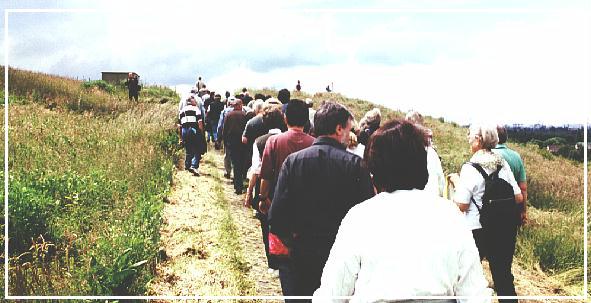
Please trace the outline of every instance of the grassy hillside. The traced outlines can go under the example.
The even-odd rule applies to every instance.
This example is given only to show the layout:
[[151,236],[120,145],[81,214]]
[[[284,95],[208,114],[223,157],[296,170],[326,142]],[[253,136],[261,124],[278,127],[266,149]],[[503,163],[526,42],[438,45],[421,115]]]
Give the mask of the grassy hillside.
[[[159,103],[163,98],[176,99],[173,91],[156,87],[145,88],[138,104],[127,101],[126,92],[118,87],[105,89],[102,84],[89,83],[43,74],[11,69],[9,73],[9,170],[10,174],[9,203],[10,253],[10,274],[11,294],[63,295],[70,294],[143,294],[157,258],[162,202],[170,187],[172,163],[179,158],[174,122],[177,102]],[[583,170],[581,165],[540,151],[537,147],[511,143],[513,147],[522,154],[528,172],[530,215],[530,224],[521,230],[518,237],[517,262],[529,268],[540,268],[564,283],[563,294],[581,294],[583,274]],[[466,129],[439,119],[426,118],[426,125],[431,128],[446,173],[457,172],[463,162],[469,159]],[[317,108],[321,101],[330,99],[346,105],[358,120],[373,107],[381,108],[384,119],[403,116],[401,112],[333,93],[319,93],[312,96],[291,92],[294,98],[312,97]],[[275,96],[277,92],[271,88],[251,91]],[[4,77],[4,70],[0,67],[0,77]]]
[[[570,295],[581,295],[583,287],[583,234],[584,228],[583,165],[548,153],[533,145],[517,144],[509,141],[510,146],[520,153],[525,163],[528,180],[528,199],[530,223],[519,231],[516,256],[516,261],[528,268],[539,268],[563,282],[564,292]],[[425,116],[425,125],[432,129],[435,143],[446,175],[460,170],[461,165],[470,159],[469,147],[466,137],[468,129],[453,123],[446,123],[443,118],[436,119]],[[382,121],[395,117],[404,117],[405,113],[380,106],[363,100],[348,98],[337,93],[318,93],[311,95],[300,92],[292,92],[292,98],[302,98],[311,97],[314,101],[314,107],[317,108],[323,100],[333,100],[348,106],[358,122],[367,111],[375,107],[380,108],[383,117]],[[268,89],[259,90],[251,89],[252,94],[261,92],[266,95],[277,96],[276,90]]]
[[[9,69],[9,226],[10,294],[60,295],[143,294],[156,260],[159,240],[160,215],[164,198],[170,186],[177,139],[174,129],[176,114],[176,101],[166,104],[148,103],[149,99],[140,97],[140,104],[128,102],[124,91],[118,88],[108,91],[70,79],[30,72]],[[163,97],[174,97],[174,92],[159,88]]]

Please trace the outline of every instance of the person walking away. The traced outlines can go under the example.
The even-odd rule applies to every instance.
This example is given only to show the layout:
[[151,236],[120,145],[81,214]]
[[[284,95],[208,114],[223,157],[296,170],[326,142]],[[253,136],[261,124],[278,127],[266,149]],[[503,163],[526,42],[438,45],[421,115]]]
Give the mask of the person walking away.
[[[342,221],[328,259],[322,273],[321,284],[314,294],[313,302],[340,301],[325,299],[321,296],[353,296],[351,302],[385,302],[395,298],[409,302],[412,296],[462,296],[475,297],[461,300],[459,302],[490,302],[491,291],[484,276],[472,235],[465,225],[465,219],[452,202],[423,191],[428,179],[427,154],[425,148],[425,134],[421,129],[405,120],[391,120],[376,131],[368,143],[365,162],[373,177],[372,182],[378,192],[376,196],[351,208]],[[439,299],[433,301],[444,303],[457,301]],[[413,213],[420,213],[420,218],[408,215]]]
[[196,176],[199,176],[198,170],[201,157],[205,151],[205,147],[203,145],[203,124],[201,111],[194,96],[188,96],[190,97],[181,99],[179,106],[178,123],[180,131],[179,134],[179,143],[184,146],[186,155],[184,164],[184,168]]
[[[508,163],[499,155],[490,151],[498,144],[498,137],[496,126],[488,125],[472,124],[469,130],[468,141],[472,155],[469,163],[463,165],[459,175],[455,174],[450,175],[450,180],[455,187],[454,201],[465,215],[468,225],[472,232],[481,260],[486,257],[489,262],[492,277],[497,295],[502,296],[516,296],[514,284],[514,278],[511,269],[515,248],[518,216],[517,203],[523,203],[523,196],[515,180]],[[487,189],[487,184],[498,184],[499,179],[504,182],[510,191],[504,199],[492,201],[485,196]],[[501,214],[501,218],[497,217],[492,222],[487,214]],[[494,207],[493,211],[482,213],[484,202],[488,208]],[[499,302],[518,302],[514,299],[500,299]]]
[[213,142],[215,142],[215,148],[220,150],[220,145],[217,143],[218,139],[218,134],[217,130],[221,112],[224,110],[224,105],[221,101],[221,95],[216,93],[213,100],[209,106],[209,110],[207,113],[208,120],[210,125],[211,131],[210,135],[212,136]]
[[128,89],[128,95],[130,102],[133,98],[137,102],[138,102],[139,92],[141,88],[139,84],[139,77],[140,76],[135,73],[129,73],[127,78],[126,85]]
[[222,136],[223,132],[223,127],[226,115],[230,112],[234,110],[234,106],[237,99],[233,97],[229,97],[227,100],[227,106],[220,114],[217,131],[218,137],[218,145],[224,144],[224,166],[225,172],[224,177],[230,180],[231,176],[232,166],[230,155],[228,148],[225,143]]
[[315,133],[319,136],[310,147],[289,155],[285,160],[280,170],[269,214],[270,232],[280,237],[289,248],[289,263],[293,284],[290,292],[283,295],[311,296],[320,285],[322,271],[337,233],[341,221],[349,209],[355,205],[372,197],[374,193],[369,174],[362,164],[362,158],[346,151],[353,120],[352,114],[343,106],[337,103],[326,102],[317,111],[314,119]]
[[[245,176],[247,170],[251,167],[252,163],[252,155],[253,145],[255,141],[258,137],[267,133],[268,131],[265,126],[262,118],[263,112],[263,108],[265,104],[263,100],[258,99],[254,101],[253,106],[251,113],[247,114],[247,122],[246,126],[242,135],[242,143],[246,145],[245,162],[244,161]],[[255,115],[249,119],[249,115]]]
[[269,130],[267,134],[257,137],[253,146],[252,166],[247,174],[249,181],[249,185],[243,206],[252,208],[256,212],[256,216],[260,223],[263,241],[269,269],[269,273],[275,273],[279,268],[277,264],[276,256],[269,254],[269,246],[268,233],[269,229],[266,211],[264,214],[259,208],[259,204],[260,182],[261,184],[260,173],[263,153],[268,139],[272,136],[280,133],[285,124],[283,115],[280,106],[270,105],[264,107],[262,117],[265,128]]
[[242,109],[242,100],[236,98],[234,105],[234,109],[227,114],[224,121],[223,132],[223,137],[224,143],[227,149],[226,152],[229,153],[232,164],[234,174],[233,179],[234,188],[236,194],[242,194],[243,188],[243,182],[245,177],[243,168],[244,164],[244,155],[246,152],[246,145],[242,143],[242,133],[246,124],[246,117],[244,112]]
[[374,131],[380,127],[381,119],[381,111],[377,108],[373,108],[372,110],[368,111],[360,121],[359,123],[360,131],[357,139],[360,144],[366,145],[370,136],[372,135]]
[[508,163],[515,179],[520,189],[523,196],[523,203],[520,204],[520,225],[526,224],[527,220],[527,183],[525,166],[521,156],[515,151],[507,147],[506,143],[508,138],[507,129],[501,125],[497,125],[497,131],[499,139],[499,143],[497,145],[492,151],[502,156]]
[[425,191],[431,192],[443,198],[445,186],[445,178],[440,158],[433,144],[433,134],[432,130],[424,126],[424,120],[422,115],[416,111],[409,111],[405,118],[416,126],[422,129],[426,136],[427,140],[426,148],[427,150],[427,165],[429,173],[429,179],[425,188]]
[[[293,153],[306,148],[312,145],[314,141],[313,137],[303,132],[304,126],[308,119],[308,109],[306,105],[302,100],[296,99],[292,99],[287,103],[287,107],[284,115],[288,130],[284,133],[269,138],[266,143],[262,158],[261,169],[261,186],[259,198],[259,209],[263,214],[267,214],[275,195],[276,184],[279,173],[286,157]],[[278,263],[281,286],[284,295],[293,295],[294,291],[290,264],[285,259],[281,259]]]

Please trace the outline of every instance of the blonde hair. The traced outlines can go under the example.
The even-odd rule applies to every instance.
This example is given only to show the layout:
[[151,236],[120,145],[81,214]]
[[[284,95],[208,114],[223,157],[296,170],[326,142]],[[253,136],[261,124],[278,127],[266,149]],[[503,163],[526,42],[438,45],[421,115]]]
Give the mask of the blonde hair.
[[353,131],[351,131],[350,134],[348,148],[354,148],[359,144],[357,138],[357,137]]
[[499,140],[496,125],[478,124],[471,124],[469,131],[470,141],[471,143],[477,136],[480,140],[480,146],[485,149],[490,150],[496,147]]

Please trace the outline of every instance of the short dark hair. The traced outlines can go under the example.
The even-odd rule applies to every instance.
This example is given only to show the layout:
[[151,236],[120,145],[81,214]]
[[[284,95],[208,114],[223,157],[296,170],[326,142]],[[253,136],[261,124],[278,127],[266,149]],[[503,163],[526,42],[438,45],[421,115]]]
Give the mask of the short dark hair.
[[278,92],[277,99],[282,102],[280,103],[286,104],[289,102],[290,98],[290,94],[289,90],[285,89],[282,89]]
[[256,93],[254,97],[255,101],[257,99],[265,100],[265,96],[264,95],[260,93]]
[[287,124],[291,126],[296,126],[301,127],[305,126],[306,122],[309,121],[309,112],[308,108],[306,104],[303,100],[297,99],[293,99],[288,102],[285,111],[285,115],[287,120]]
[[273,129],[277,128],[279,129],[283,129],[285,125],[283,114],[280,106],[269,106],[264,108],[262,117],[263,121],[263,124],[266,129]]
[[332,102],[324,102],[316,112],[314,116],[314,132],[316,136],[330,135],[335,133],[337,125],[341,125],[342,127],[346,127],[349,120],[353,119],[352,115],[346,107],[338,103]]
[[398,190],[424,189],[428,179],[427,163],[426,138],[424,131],[417,127],[412,123],[408,121],[400,119],[394,119],[386,123],[371,136],[365,149],[364,158],[365,163],[368,169],[373,176],[373,184],[380,190],[391,192]]
[[498,144],[505,144],[508,139],[508,134],[506,128],[502,125],[497,125],[498,140]]

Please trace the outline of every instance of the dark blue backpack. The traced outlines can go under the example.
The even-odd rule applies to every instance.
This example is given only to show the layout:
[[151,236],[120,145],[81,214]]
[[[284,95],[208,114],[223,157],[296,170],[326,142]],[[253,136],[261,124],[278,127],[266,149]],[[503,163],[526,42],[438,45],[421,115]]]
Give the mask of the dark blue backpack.
[[489,175],[484,170],[479,164],[471,162],[466,162],[478,170],[485,180],[485,190],[482,199],[482,208],[478,206],[472,197],[471,200],[477,208],[480,214],[480,223],[484,229],[497,229],[503,227],[510,227],[518,224],[518,210],[512,186],[506,181],[498,176],[502,166],[498,165],[496,170]]

